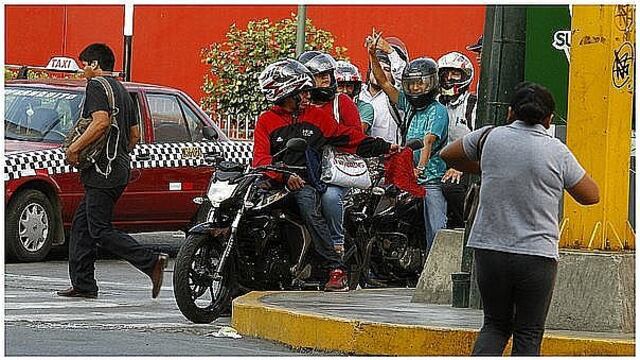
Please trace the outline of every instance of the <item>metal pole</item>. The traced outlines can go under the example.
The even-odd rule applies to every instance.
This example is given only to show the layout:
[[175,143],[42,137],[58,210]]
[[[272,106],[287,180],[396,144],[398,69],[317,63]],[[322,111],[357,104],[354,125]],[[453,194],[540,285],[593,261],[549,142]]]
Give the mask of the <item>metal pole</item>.
[[[487,5],[483,38],[482,59],[476,121],[476,128],[491,124],[497,125],[505,123],[509,99],[516,84],[524,80],[526,25],[526,6]],[[473,251],[466,246],[472,224],[466,223],[465,226],[461,273],[469,274],[470,291],[453,291],[459,297],[452,300],[459,307],[481,308],[481,303],[473,270]],[[479,181],[479,176],[471,176],[470,185]],[[468,299],[459,298],[467,295]]]
[[305,34],[306,12],[306,6],[301,3],[298,7],[297,27],[296,42],[296,58],[300,56],[304,50],[305,40]]
[[125,6],[124,36],[124,57],[123,61],[124,81],[131,81],[131,67],[132,47],[133,25],[133,3],[126,3]]

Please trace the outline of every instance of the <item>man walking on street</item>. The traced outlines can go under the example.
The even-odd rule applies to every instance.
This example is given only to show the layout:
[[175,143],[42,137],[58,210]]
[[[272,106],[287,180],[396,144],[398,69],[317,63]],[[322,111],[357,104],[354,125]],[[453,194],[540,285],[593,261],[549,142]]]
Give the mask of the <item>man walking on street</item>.
[[[152,281],[152,297],[156,298],[159,293],[168,256],[162,253],[158,254],[140,244],[130,236],[114,228],[112,224],[113,211],[117,201],[122,194],[128,182],[130,171],[130,152],[138,141],[140,132],[131,97],[120,82],[107,74],[113,71],[115,61],[113,51],[104,44],[91,44],[81,52],[79,57],[84,67],[84,74],[87,79],[86,94],[82,116],[93,119],[85,132],[66,150],[67,162],[71,165],[77,165],[81,151],[99,139],[111,126],[111,115],[116,111],[117,127],[113,127],[108,137],[107,144],[94,165],[81,171],[81,181],[85,189],[85,195],[75,213],[72,224],[69,246],[69,273],[72,287],[57,292],[58,296],[69,297],[98,298],[98,289],[94,275],[98,244],[108,251],[126,260],[139,270],[148,275]],[[115,159],[104,151],[116,149]],[[107,85],[111,88],[113,103],[109,100]],[[105,83],[96,77],[101,77]]]

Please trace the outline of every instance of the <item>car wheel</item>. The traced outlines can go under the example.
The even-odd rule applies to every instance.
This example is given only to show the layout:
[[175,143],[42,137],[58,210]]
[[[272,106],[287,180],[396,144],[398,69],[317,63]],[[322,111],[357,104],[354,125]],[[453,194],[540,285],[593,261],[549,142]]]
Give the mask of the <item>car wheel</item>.
[[55,218],[53,208],[49,200],[42,192],[35,190],[27,190],[16,194],[6,209],[5,238],[5,250],[9,258],[22,262],[27,262],[40,261],[44,259],[51,249],[55,226]]

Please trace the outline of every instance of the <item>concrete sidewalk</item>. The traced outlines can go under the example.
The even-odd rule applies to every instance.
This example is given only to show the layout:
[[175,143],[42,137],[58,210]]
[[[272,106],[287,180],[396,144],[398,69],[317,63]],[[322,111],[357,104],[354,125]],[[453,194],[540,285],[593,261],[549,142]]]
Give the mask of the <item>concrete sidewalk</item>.
[[[440,355],[461,356],[470,354],[473,343],[482,324],[482,310],[458,309],[445,305],[410,303],[414,289],[365,289],[346,293],[300,292],[253,292],[235,299],[233,303],[232,325],[242,334],[277,341],[295,347],[362,355],[408,355],[419,356]],[[548,329],[545,333],[542,348],[542,355],[608,355],[635,356],[635,334],[580,332]],[[510,344],[506,351],[510,354]]]

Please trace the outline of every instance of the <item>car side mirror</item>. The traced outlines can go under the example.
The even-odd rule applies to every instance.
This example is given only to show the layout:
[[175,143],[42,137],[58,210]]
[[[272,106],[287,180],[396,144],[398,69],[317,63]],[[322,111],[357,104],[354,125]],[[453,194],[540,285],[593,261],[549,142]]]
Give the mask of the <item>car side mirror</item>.
[[213,127],[208,126],[203,128],[203,136],[208,140],[216,140],[220,137],[219,136],[217,132]]

